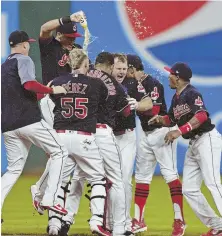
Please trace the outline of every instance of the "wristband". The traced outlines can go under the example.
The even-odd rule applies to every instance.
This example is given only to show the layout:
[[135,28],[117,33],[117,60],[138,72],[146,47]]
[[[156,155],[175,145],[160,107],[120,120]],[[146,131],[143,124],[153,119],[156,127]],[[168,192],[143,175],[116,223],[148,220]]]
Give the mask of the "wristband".
[[191,131],[192,129],[192,127],[190,123],[188,122],[186,123],[177,129],[179,130],[181,134],[185,134]]
[[171,123],[171,121],[168,115],[166,115],[162,117],[165,124],[166,125],[170,125]]
[[61,26],[65,24],[71,23],[72,22],[70,18],[70,16],[67,16],[63,17],[59,19],[59,23]]

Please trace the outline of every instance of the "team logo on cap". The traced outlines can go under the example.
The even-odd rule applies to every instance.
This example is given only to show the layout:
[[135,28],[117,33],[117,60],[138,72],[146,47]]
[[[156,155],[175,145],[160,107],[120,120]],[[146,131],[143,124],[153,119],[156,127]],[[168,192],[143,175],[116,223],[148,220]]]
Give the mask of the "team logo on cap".
[[[155,1],[117,1],[117,8],[119,12],[120,21],[126,34],[132,45],[143,58],[150,64],[162,71],[164,66],[170,66],[178,61],[183,61],[190,65],[193,72],[192,83],[205,86],[213,86],[222,85],[222,77],[221,56],[219,53],[222,49],[221,39],[222,37],[222,26],[221,1]],[[174,15],[169,13],[174,11]]]
[[77,30],[77,25],[75,23],[73,26],[73,31],[76,32]]

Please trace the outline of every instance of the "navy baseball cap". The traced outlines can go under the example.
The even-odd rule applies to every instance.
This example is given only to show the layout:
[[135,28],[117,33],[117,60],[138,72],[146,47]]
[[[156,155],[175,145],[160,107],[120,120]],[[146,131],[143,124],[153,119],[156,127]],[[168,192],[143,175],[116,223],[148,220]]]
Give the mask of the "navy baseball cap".
[[163,68],[172,74],[178,76],[184,80],[186,81],[190,81],[190,79],[192,76],[192,71],[190,67],[186,64],[181,62],[178,62],[174,64],[171,68],[167,67],[165,67]]
[[128,54],[127,57],[128,67],[133,67],[137,70],[142,70],[142,71],[144,70],[144,66],[140,57],[136,55]]
[[13,31],[10,35],[8,39],[9,40],[9,44],[10,46],[14,46],[20,43],[25,42],[36,42],[36,40],[32,38],[31,39],[25,31],[21,31],[15,30],[17,31]]
[[82,35],[77,32],[77,24],[75,22],[71,22],[60,26],[56,29],[56,32],[59,32],[63,34],[67,37],[71,38],[82,37]]

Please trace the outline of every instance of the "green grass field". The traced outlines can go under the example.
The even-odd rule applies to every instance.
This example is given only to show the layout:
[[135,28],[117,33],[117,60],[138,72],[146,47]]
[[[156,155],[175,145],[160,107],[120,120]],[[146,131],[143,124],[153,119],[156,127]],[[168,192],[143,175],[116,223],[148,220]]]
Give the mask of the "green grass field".
[[[32,206],[30,187],[37,179],[37,177],[31,176],[22,176],[18,181],[6,199],[2,213],[4,221],[2,225],[2,235],[46,235],[47,217],[47,212],[43,217],[37,214]],[[145,219],[149,229],[146,233],[142,233],[142,236],[166,236],[170,235],[173,221],[173,212],[169,190],[162,177],[155,177],[151,186],[150,196],[147,203],[145,213]],[[90,215],[88,205],[89,207],[89,202],[84,196],[81,201],[80,211],[76,218],[76,222],[72,227],[70,235],[79,235],[90,234],[90,233],[87,221]],[[185,236],[197,236],[208,230],[196,217],[186,202],[184,202],[184,210],[186,221],[188,226]],[[207,189],[203,186],[203,191],[206,195],[214,209],[215,209],[212,199]],[[134,210],[132,206],[132,215]]]

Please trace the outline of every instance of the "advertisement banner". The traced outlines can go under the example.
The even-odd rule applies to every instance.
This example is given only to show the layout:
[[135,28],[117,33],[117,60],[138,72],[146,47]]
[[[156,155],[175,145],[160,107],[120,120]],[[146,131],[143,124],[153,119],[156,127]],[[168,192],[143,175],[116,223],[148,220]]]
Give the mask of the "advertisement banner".
[[[187,63],[191,66],[194,75],[191,82],[202,93],[204,100],[213,122],[216,126],[219,132],[222,133],[222,107],[221,103],[222,97],[222,53],[222,17],[220,10],[222,7],[222,2],[208,1],[135,1],[113,1],[105,2],[73,1],[71,7],[71,12],[83,10],[87,16],[89,29],[93,37],[93,41],[89,46],[89,56],[93,61],[97,54],[102,51],[129,53],[134,53],[139,55],[143,60],[146,72],[159,79],[164,86],[165,90],[165,97],[168,107],[175,91],[170,89],[168,83],[167,74],[163,70],[163,66],[169,66],[178,61],[182,61]],[[180,138],[178,144],[178,172],[182,173],[184,158],[188,143],[185,139]],[[140,126],[137,133],[140,137]],[[159,168],[155,172],[159,174]],[[82,42],[79,38],[77,42]]]

